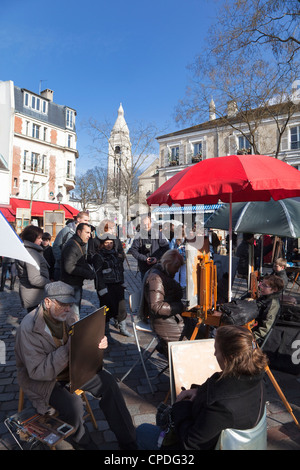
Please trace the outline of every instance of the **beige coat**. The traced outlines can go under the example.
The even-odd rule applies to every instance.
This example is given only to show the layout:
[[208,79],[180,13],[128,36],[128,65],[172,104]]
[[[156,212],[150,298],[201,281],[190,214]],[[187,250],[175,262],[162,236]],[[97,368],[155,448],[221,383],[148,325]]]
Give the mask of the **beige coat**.
[[24,245],[27,250],[34,259],[39,267],[38,268],[28,263],[18,260],[17,263],[18,272],[20,283],[19,292],[22,304],[24,308],[35,308],[44,298],[45,294],[44,289],[45,285],[50,282],[48,264],[43,255],[43,249],[41,246],[26,240],[25,239]]
[[[40,305],[37,309],[27,314],[22,321],[17,331],[15,346],[15,351],[18,383],[38,413],[45,414],[49,406],[49,399],[55,385],[58,374],[68,365],[69,357],[68,350],[69,352],[68,344],[57,347],[53,339],[52,335],[43,318],[43,307]],[[67,322],[69,326],[79,319],[72,312]]]

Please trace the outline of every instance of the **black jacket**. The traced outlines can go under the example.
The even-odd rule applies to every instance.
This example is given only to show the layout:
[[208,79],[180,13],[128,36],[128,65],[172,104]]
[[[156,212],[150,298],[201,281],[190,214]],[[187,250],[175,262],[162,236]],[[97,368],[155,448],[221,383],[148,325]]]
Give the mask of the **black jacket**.
[[161,231],[156,231],[155,233],[157,236],[151,239],[151,232],[148,233],[148,239],[142,239],[138,234],[134,240],[129,251],[135,259],[137,259],[140,272],[143,274],[150,269],[151,265],[148,265],[146,261],[148,257],[155,257],[159,261],[162,256],[169,248],[169,242],[163,235]]
[[115,249],[109,250],[103,248],[94,254],[92,261],[96,273],[95,286],[97,291],[100,291],[105,288],[107,284],[112,284],[123,283],[124,281],[123,261],[119,257]]
[[44,257],[46,260],[49,266],[49,278],[52,279],[54,278],[54,274],[55,258],[53,254],[53,252],[52,245],[51,247],[50,245],[46,247],[42,246],[43,250],[44,250],[43,253]]
[[238,378],[229,377],[218,380],[221,373],[214,373],[203,385],[199,386],[196,398],[193,402],[189,401],[181,401],[174,404],[172,408],[172,414],[176,432],[179,438],[180,444],[183,449],[190,450],[211,450],[215,448],[221,431],[228,428],[238,429],[243,430],[253,428],[263,416],[265,403],[265,394],[263,384],[263,375],[253,376],[242,376]]
[[86,259],[86,244],[82,242],[81,238],[75,234],[65,245],[63,248],[61,258],[61,281],[73,286],[82,287],[83,283],[85,279],[94,279],[95,275],[95,271],[88,263]]
[[[238,274],[245,276],[249,275],[248,274],[249,258],[249,250],[250,244],[245,240],[243,240],[238,246],[236,251],[236,255],[239,259],[237,269]],[[258,247],[254,246],[254,260],[255,266],[253,267],[256,267],[256,260],[260,253],[259,252]]]

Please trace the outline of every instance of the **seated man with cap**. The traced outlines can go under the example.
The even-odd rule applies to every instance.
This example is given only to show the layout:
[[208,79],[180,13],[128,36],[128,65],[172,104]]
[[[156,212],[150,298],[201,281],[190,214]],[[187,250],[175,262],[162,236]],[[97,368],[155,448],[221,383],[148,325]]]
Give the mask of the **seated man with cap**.
[[[71,308],[75,301],[73,287],[58,280],[45,286],[45,298],[37,308],[25,316],[17,331],[15,349],[18,383],[38,413],[45,414],[53,407],[59,414],[59,418],[75,427],[76,431],[72,436],[72,443],[76,448],[89,449],[96,449],[83,420],[84,410],[80,396],[70,393],[67,386],[69,382],[68,366],[69,354],[69,343],[68,328],[79,319]],[[81,388],[99,400],[99,405],[105,416],[111,429],[115,434],[121,449],[136,449],[135,428],[118,385],[113,376],[105,370],[100,370],[92,379]],[[107,346],[107,340],[105,336],[98,346],[104,350]]]

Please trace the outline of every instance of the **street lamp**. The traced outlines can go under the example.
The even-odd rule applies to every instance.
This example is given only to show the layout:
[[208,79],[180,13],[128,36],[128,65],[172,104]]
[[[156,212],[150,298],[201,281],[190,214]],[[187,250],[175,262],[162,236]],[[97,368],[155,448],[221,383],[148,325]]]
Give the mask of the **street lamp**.
[[60,204],[62,201],[63,197],[62,193],[59,192],[56,197],[58,202],[58,210],[60,210]]

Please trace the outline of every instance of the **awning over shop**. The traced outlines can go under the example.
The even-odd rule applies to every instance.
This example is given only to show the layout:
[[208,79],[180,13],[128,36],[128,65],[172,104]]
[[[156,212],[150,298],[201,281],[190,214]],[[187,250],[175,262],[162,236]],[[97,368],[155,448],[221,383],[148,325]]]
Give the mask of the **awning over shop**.
[[[34,219],[34,217],[43,217],[45,209],[51,211],[58,210],[65,210],[65,217],[68,219],[73,218],[79,211],[69,205],[65,204],[60,204],[41,201],[33,201],[32,204],[31,215]],[[15,217],[16,215],[16,208],[30,209],[30,201],[28,200],[19,199],[15,198],[10,198],[10,205]]]
[[222,206],[220,205],[222,204],[217,204],[205,205],[201,204],[197,205],[190,205],[178,206],[180,205],[168,206],[164,204],[160,206],[153,209],[153,213],[164,214],[164,213],[169,214],[187,214],[201,212],[199,213],[213,212]]
[[15,214],[13,210],[8,207],[0,207],[0,211],[5,218],[8,222],[14,222],[15,220]]
[[62,204],[61,202],[61,206],[66,212],[66,210],[70,212],[74,218],[77,214],[78,214],[79,210],[74,208],[71,206],[67,204]]

